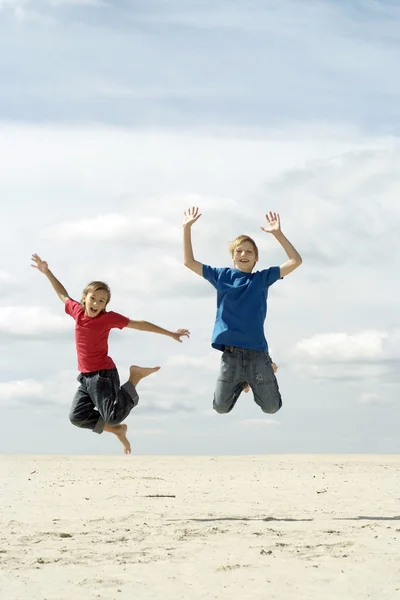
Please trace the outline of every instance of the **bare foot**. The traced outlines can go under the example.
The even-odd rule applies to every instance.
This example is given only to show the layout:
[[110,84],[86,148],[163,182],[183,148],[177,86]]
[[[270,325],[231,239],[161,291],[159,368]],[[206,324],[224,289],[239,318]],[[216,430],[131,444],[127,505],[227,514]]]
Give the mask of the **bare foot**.
[[127,425],[123,424],[119,425],[113,426],[105,425],[104,430],[112,433],[116,435],[121,442],[123,446],[125,454],[131,454],[131,447],[129,442],[126,436],[127,430]]
[[151,368],[140,367],[135,365],[132,365],[129,370],[130,374],[129,381],[136,387],[140,380],[148,376],[153,373],[157,372],[160,368],[159,366]]

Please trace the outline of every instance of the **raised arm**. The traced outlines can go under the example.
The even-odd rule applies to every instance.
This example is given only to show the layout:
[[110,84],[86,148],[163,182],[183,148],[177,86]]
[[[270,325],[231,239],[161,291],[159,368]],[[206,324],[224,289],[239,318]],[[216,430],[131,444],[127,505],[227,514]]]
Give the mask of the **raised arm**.
[[32,254],[32,267],[37,269],[47,277],[56,293],[60,299],[64,304],[69,298],[68,293],[64,287],[56,278],[50,270],[46,261],[41,260],[37,254]]
[[175,332],[170,331],[162,328],[158,326],[146,321],[142,321],[130,320],[127,327],[138,330],[143,331],[155,333],[167,336],[172,338],[179,342],[182,342],[181,337],[190,337],[190,332],[186,329],[180,329]]
[[184,258],[184,265],[198,275],[203,276],[203,264],[196,260],[195,260],[193,252],[191,237],[191,228],[194,223],[199,219],[201,215],[198,208],[193,207],[193,208],[184,213],[183,228],[183,236]]
[[302,259],[300,255],[294,247],[285,236],[281,230],[279,214],[270,212],[270,213],[266,215],[267,224],[266,228],[262,227],[261,228],[264,232],[272,234],[282,246],[287,255],[289,260],[280,265],[280,273],[281,277],[285,277],[299,267],[302,263]]

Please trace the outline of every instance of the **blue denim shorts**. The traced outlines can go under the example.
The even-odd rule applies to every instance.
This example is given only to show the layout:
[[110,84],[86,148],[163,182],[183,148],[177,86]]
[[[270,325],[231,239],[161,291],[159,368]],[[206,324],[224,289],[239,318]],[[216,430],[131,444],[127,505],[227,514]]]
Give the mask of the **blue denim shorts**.
[[272,367],[272,360],[267,352],[251,350],[230,346],[226,346],[221,358],[221,363],[214,396],[213,407],[218,413],[227,413],[231,411],[245,386],[249,384],[254,396],[254,400],[264,413],[275,414],[282,406],[282,401],[277,380]]

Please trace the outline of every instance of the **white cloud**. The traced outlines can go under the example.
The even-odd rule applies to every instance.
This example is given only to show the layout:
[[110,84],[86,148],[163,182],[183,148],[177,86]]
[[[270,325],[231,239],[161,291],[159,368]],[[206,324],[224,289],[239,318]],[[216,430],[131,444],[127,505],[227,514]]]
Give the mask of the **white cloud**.
[[372,330],[359,332],[355,334],[339,333],[335,333],[319,334],[312,337],[299,341],[296,345],[294,351],[297,356],[303,359],[310,359],[323,362],[328,361],[336,361],[340,362],[366,360],[371,359],[383,359],[385,356],[384,349],[385,347],[384,342],[388,339],[389,334],[385,332],[375,331]]
[[106,3],[101,0],[0,0],[0,10],[12,9],[15,12],[17,16],[23,14],[21,11],[27,7],[28,7],[34,11],[40,11],[46,7],[69,6],[101,6]]
[[[306,338],[296,343],[291,354],[294,368],[302,377],[321,382],[332,381],[339,383],[362,385],[366,382],[382,386],[395,384],[399,379],[400,349],[400,331],[394,329],[390,331],[366,330],[355,333],[336,333],[318,334],[310,338]],[[368,394],[363,394],[360,402],[369,403]],[[373,392],[371,398],[376,397]]]
[[166,365],[168,367],[176,367],[183,370],[187,369],[206,370],[213,372],[217,371],[220,361],[220,357],[219,353],[214,351],[214,352],[204,356],[173,355],[168,358]]
[[[230,214],[240,215],[241,207],[231,198],[220,198],[197,194],[187,194],[173,197],[166,195],[160,197],[146,198],[145,207],[148,214],[143,214],[145,208],[141,207],[128,208],[124,211],[100,214],[84,219],[59,223],[55,225],[46,227],[43,231],[43,237],[63,242],[79,241],[88,242],[97,241],[112,242],[134,240],[136,248],[143,243],[147,245],[170,247],[182,244],[182,232],[181,225],[183,217],[183,208],[195,206],[200,206],[215,218],[214,214],[222,214],[228,210]],[[209,237],[217,234],[218,230],[214,220],[203,233]],[[178,206],[182,206],[182,210],[177,210]]]
[[[47,5],[54,6],[85,6],[92,7],[107,6],[107,0],[44,0]],[[33,3],[38,0],[32,0]]]
[[384,396],[381,394],[370,392],[365,392],[360,395],[359,401],[361,404],[370,405],[377,405],[384,404],[389,402],[388,398]]
[[373,363],[395,362],[400,360],[400,330],[394,329],[390,331],[366,330],[355,333],[333,333],[319,334],[302,340],[296,343],[292,355],[302,362],[313,362],[314,365],[328,363],[363,363],[367,366]]
[[[33,410],[45,406],[66,409],[71,403],[79,384],[76,379],[77,373],[71,370],[56,370],[48,379],[39,380],[34,378],[0,382],[0,402],[6,407],[21,408]],[[140,384],[139,393],[139,405],[134,414],[144,420],[162,421],[166,415],[176,413],[190,413],[195,412],[196,406],[193,400],[193,395],[189,385],[184,383],[183,377],[177,382],[172,375],[163,380],[159,378],[153,382],[145,380]]]
[[0,401],[6,406],[16,408],[33,410],[53,406],[66,408],[72,403],[72,399],[79,384],[76,380],[76,373],[69,370],[59,370],[53,378],[39,380],[32,378],[0,382]]
[[139,216],[126,213],[109,213],[97,215],[96,217],[62,223],[46,229],[43,235],[54,240],[65,242],[77,241],[90,242],[94,241],[117,242],[135,241],[135,245],[145,242],[161,244],[181,242],[180,228],[169,224],[162,219],[148,216]]
[[19,283],[17,279],[10,273],[9,272],[0,270],[0,285],[4,285],[15,284]]
[[12,401],[37,399],[43,396],[44,390],[45,389],[43,383],[30,379],[28,380],[20,380],[0,383],[0,398],[2,403],[8,403]]
[[0,306],[0,333],[7,334],[15,336],[30,337],[53,334],[61,334],[73,329],[72,319],[66,315],[57,316],[53,314],[45,308],[38,306]]
[[[53,239],[61,240],[69,242],[82,240],[90,242],[95,241],[114,241],[117,239],[125,239],[135,233],[135,227],[133,223],[120,214],[110,213],[109,214],[99,215],[93,218],[62,223],[52,227],[45,233]],[[136,228],[136,233],[141,230],[137,223]]]

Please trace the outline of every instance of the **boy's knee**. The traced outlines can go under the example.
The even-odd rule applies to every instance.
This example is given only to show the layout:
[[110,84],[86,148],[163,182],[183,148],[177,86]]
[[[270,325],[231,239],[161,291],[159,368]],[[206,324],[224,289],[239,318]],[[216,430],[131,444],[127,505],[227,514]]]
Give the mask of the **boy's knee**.
[[220,406],[218,406],[214,404],[213,407],[214,410],[219,414],[226,414],[231,411],[230,410]]
[[278,412],[281,408],[282,405],[278,405],[280,406],[272,407],[267,407],[269,408],[261,407],[261,409],[262,411],[267,414],[274,414]]
[[213,409],[219,414],[226,414],[230,412],[232,410],[233,406],[234,405],[231,405],[221,404],[215,401],[215,399],[214,398],[213,405]]
[[264,413],[270,414],[274,414],[276,413],[281,409],[282,405],[282,400],[280,394],[276,394],[274,398],[269,398],[267,402],[260,403],[260,407]]
[[84,422],[82,419],[78,419],[73,413],[70,413],[69,418],[71,424],[77,427],[82,427]]

